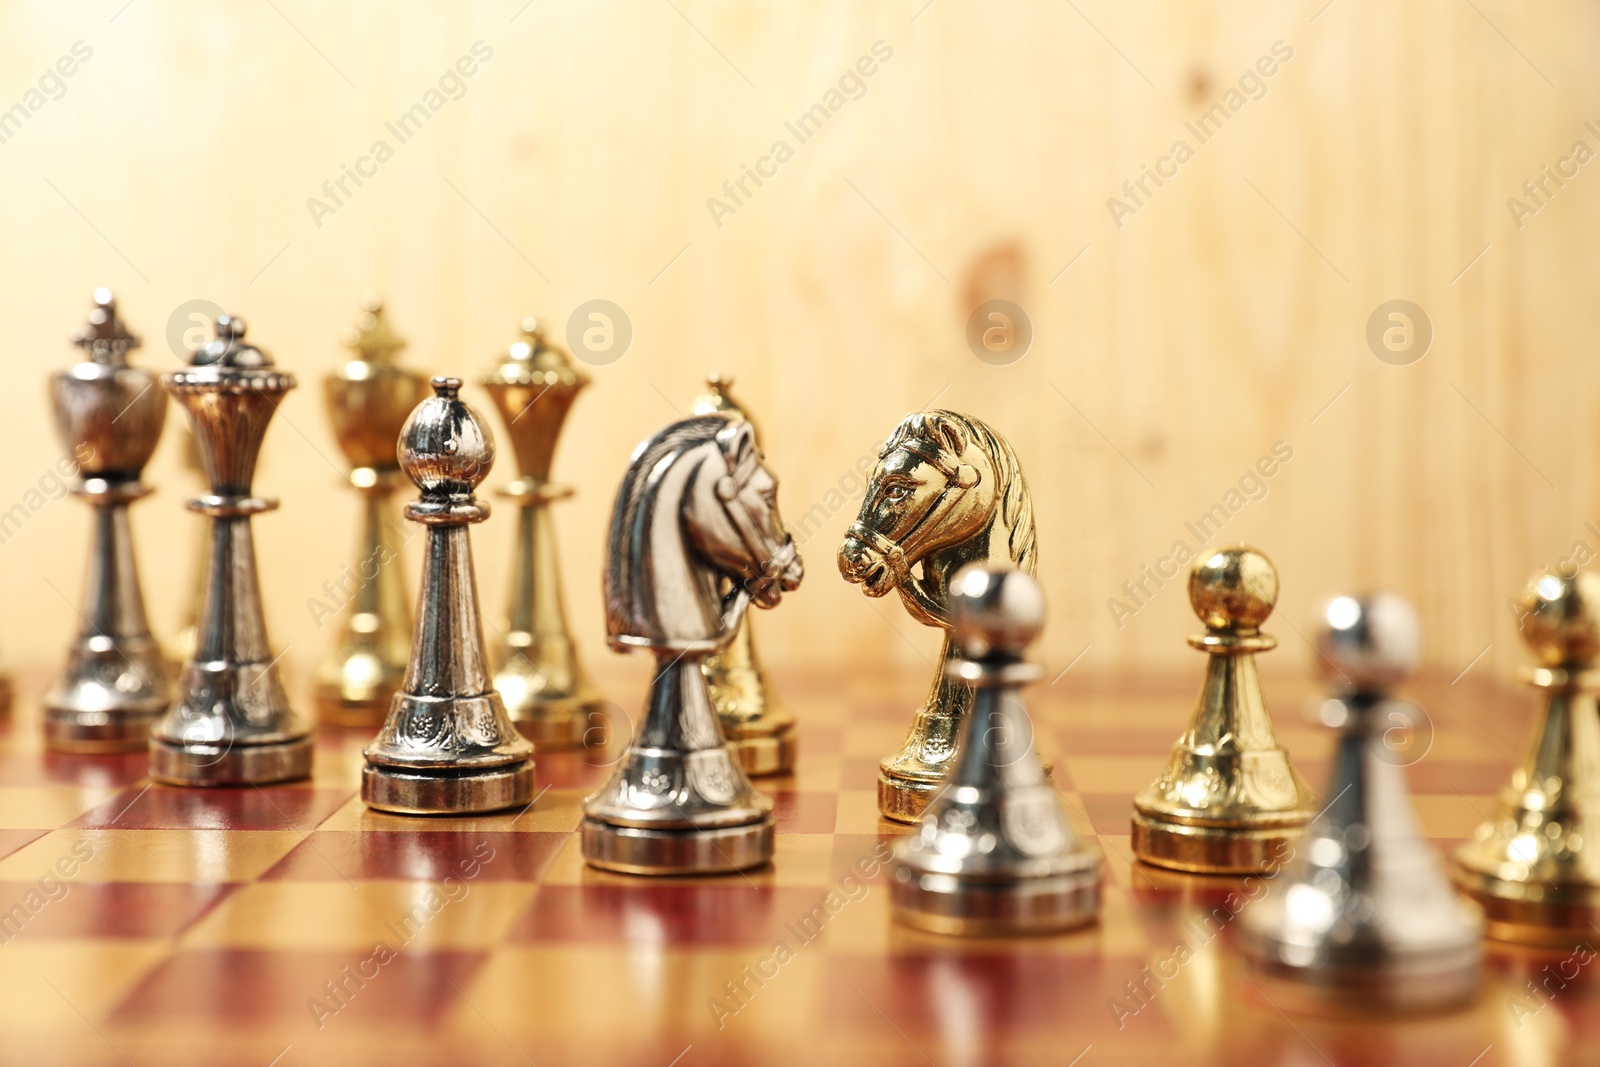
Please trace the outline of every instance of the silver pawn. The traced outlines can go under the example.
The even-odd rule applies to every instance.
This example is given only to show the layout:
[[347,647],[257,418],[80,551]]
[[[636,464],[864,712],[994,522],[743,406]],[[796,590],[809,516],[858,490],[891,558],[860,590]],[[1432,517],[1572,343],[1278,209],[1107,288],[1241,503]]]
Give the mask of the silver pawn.
[[1323,720],[1340,730],[1324,812],[1295,844],[1292,863],[1244,913],[1242,947],[1257,975],[1277,990],[1268,1000],[1310,1012],[1348,1007],[1400,1011],[1436,1010],[1471,999],[1479,982],[1481,918],[1475,906],[1455,896],[1440,862],[1417,828],[1399,759],[1385,744],[1385,733],[1398,723],[1414,722],[1414,707],[1391,700],[1390,694],[1414,669],[1419,656],[1419,628],[1413,608],[1402,597],[1381,593],[1363,597],[1338,596],[1324,606],[1316,639],[1321,673],[1335,695],[1323,705]]
[[896,919],[938,933],[972,935],[1047,933],[1092,922],[1098,913],[1103,862],[1099,849],[1074,835],[1033,743],[1034,731],[1019,690],[1040,676],[1040,668],[1022,657],[1045,623],[1045,603],[1037,582],[1025,572],[970,565],[957,574],[950,587],[951,633],[960,655],[947,664],[948,676],[975,687],[973,711],[962,719],[959,755],[947,783],[921,816],[920,831],[898,842],[891,866],[891,900]]

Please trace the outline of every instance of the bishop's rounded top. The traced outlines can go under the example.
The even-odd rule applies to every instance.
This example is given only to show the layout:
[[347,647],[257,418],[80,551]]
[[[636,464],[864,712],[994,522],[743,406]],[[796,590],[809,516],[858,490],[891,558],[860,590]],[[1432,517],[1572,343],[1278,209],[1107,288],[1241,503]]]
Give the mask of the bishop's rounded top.
[[72,342],[85,350],[91,359],[100,363],[121,363],[127,352],[141,345],[141,339],[128,330],[117,314],[116,300],[110,288],[100,287],[93,291],[92,298],[95,305],[90,312],[84,325],[74,330],[70,336]]
[[1407,600],[1394,594],[1378,593],[1359,596],[1338,596],[1328,601],[1322,608],[1315,637],[1319,669],[1324,681],[1343,695],[1358,694],[1385,695],[1414,671],[1420,657],[1420,628],[1415,610]]
[[962,569],[951,582],[949,602],[953,636],[963,655],[970,659],[991,658],[1020,659],[1043,627],[1046,611],[1042,590],[1032,576],[1021,570],[996,568],[975,564]]
[[435,395],[424,400],[412,412],[401,431],[397,453],[400,465],[427,498],[466,497],[487,477],[495,457],[495,444],[491,433],[480,415],[458,397],[463,381],[452,377],[434,377],[431,382]]
[[234,369],[247,369],[268,368],[274,365],[270,356],[263,350],[244,340],[247,329],[245,319],[224,312],[216,319],[213,339],[195,349],[190,355],[189,362],[196,367],[214,367]]
[[1600,573],[1584,571],[1566,577],[1546,571],[1530,577],[1520,599],[1522,637],[1545,666],[1588,666],[1600,658]]
[[1278,594],[1278,575],[1270,560],[1257,549],[1242,543],[1221,548],[1196,560],[1191,569],[1188,588],[1192,608],[1209,629],[1227,631],[1254,631],[1272,614]]

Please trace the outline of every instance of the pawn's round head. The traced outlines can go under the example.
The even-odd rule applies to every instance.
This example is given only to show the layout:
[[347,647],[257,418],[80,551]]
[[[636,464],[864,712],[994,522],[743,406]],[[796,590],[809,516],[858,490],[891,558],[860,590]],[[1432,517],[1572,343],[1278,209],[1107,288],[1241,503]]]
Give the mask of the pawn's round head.
[[1272,614],[1278,594],[1278,575],[1270,560],[1258,550],[1246,545],[1239,544],[1221,548],[1196,560],[1191,569],[1188,588],[1192,608],[1205,625],[1212,630],[1251,631],[1256,629]]
[[223,313],[214,322],[214,338],[194,350],[190,356],[190,364],[201,367],[214,366],[225,369],[241,369],[250,370],[273,367],[273,361],[267,353],[246,340],[247,324],[240,316]]
[[1532,577],[1524,588],[1520,601],[1522,636],[1541,662],[1547,666],[1588,665],[1600,658],[1600,573],[1581,571],[1569,577],[1544,571]]
[[964,656],[973,660],[994,656],[1019,660],[1043,627],[1046,612],[1043,592],[1033,577],[1021,570],[992,568],[974,564],[961,569],[951,583],[949,601],[953,638]]
[[412,411],[400,433],[397,455],[400,465],[425,496],[444,497],[466,497],[487,477],[495,457],[494,439],[482,417],[458,397],[462,382],[459,378],[435,377],[431,382],[435,395],[425,400]]
[[1388,693],[1415,670],[1420,654],[1420,628],[1416,613],[1408,601],[1394,594],[1380,593],[1360,596],[1337,596],[1323,605],[1315,638],[1319,671],[1325,683],[1341,695],[1365,694],[1380,695]]

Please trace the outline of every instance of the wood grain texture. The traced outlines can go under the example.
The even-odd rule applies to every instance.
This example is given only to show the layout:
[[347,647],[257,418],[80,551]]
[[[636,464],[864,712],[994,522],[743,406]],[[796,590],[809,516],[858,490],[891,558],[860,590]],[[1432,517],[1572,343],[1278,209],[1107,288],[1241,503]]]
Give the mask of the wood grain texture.
[[[559,514],[572,623],[591,661],[600,659],[599,558],[613,491],[633,445],[686,407],[707,370],[728,371],[760,422],[791,520],[822,503],[828,519],[803,548],[811,570],[803,590],[759,622],[762,653],[774,661],[830,662],[869,655],[915,665],[938,645],[893,602],[867,602],[837,577],[832,555],[857,502],[827,497],[904,413],[932,399],[991,421],[1011,438],[1035,490],[1043,579],[1054,610],[1043,657],[1058,670],[1088,645],[1087,667],[1194,666],[1181,637],[1195,626],[1178,581],[1118,628],[1106,605],[1280,439],[1295,455],[1221,534],[1261,545],[1282,570],[1281,659],[1311,659],[1298,637],[1320,597],[1353,586],[1388,586],[1416,600],[1439,669],[1502,672],[1524,659],[1506,603],[1526,575],[1583,542],[1600,552],[1595,361],[1594,234],[1600,218],[1600,166],[1585,166],[1518,228],[1505,202],[1581,139],[1600,151],[1593,7],[1441,2],[1041,4],[632,2],[595,4],[108,3],[13,3],[0,12],[0,109],[17,101],[78,40],[94,53],[0,148],[0,319],[6,330],[0,512],[19,501],[58,455],[41,389],[96,284],[115,288],[152,369],[173,367],[166,318],[187,300],[208,299],[246,316],[254,339],[302,378],[269,435],[258,488],[285,501],[256,526],[274,640],[304,680],[328,639],[306,604],[354,553],[356,514],[318,394],[363,290],[382,292],[416,367],[475,377],[530,311],[560,322],[581,302],[603,296],[628,310],[635,340],[576,405],[555,470],[581,491]],[[11,662],[54,662],[74,625],[88,521],[81,506],[50,502],[0,547],[0,644]],[[161,492],[134,514],[156,626],[174,631],[199,526],[177,503],[193,490],[171,430],[149,475]],[[1294,55],[1119,228],[1106,205],[1281,40]],[[894,56],[719,227],[705,202],[761,156],[879,40]],[[1007,368],[980,363],[963,341],[968,311],[991,296],[1022,304],[1036,331],[1032,350]],[[1436,332],[1430,353],[1407,368],[1380,363],[1363,340],[1372,309],[1396,297],[1424,306]],[[403,145],[385,129],[480,40],[494,55]],[[473,534],[486,609],[501,612],[512,530],[505,507]],[[305,202],[383,137],[395,154],[319,228]]]

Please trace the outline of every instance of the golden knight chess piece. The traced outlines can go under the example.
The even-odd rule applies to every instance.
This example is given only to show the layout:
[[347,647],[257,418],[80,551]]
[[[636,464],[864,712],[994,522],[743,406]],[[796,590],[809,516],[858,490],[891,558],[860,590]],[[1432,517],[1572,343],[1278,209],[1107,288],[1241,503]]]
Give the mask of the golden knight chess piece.
[[1033,745],[1034,731],[1020,688],[1041,676],[1040,668],[1023,657],[1046,619],[1044,597],[1036,582],[1023,571],[968,566],[950,582],[948,604],[957,652],[945,669],[976,690],[973,708],[961,719],[962,743],[946,789],[932,800],[923,813],[919,830],[897,842],[891,867],[891,899],[895,917],[909,925],[939,933],[985,936],[1052,932],[1092,922],[1098,914],[1103,861],[1098,847],[1079,840],[1067,821],[1058,796]]
[[560,347],[550,344],[535,318],[522,319],[522,336],[480,381],[499,411],[519,467],[520,477],[498,493],[518,505],[517,528],[505,629],[491,645],[494,682],[514,723],[542,752],[604,745],[608,734],[604,705],[581,665],[566,617],[551,504],[572,496],[573,489],[549,481],[553,457],[569,409],[590,380]]
[[66,670],[44,699],[43,731],[47,748],[69,752],[143,751],[147,746],[151,725],[166,711],[172,696],[172,679],[164,652],[149,630],[127,509],[150,492],[140,476],[160,440],[168,404],[151,373],[130,365],[126,356],[141,343],[119,319],[113,294],[97,288],[88,322],[71,337],[87,358],[52,375],[51,386],[57,423],[64,446],[79,463],[80,479],[72,491],[95,509],[93,537],[81,628],[69,651]]
[[[753,619],[747,614],[727,647],[706,657],[703,665],[712,700],[726,738],[734,748],[746,773],[752,777],[787,774],[793,770],[796,754],[795,718],[777,701],[767,683],[753,642]],[[695,399],[691,409],[694,415],[726,413],[751,421],[748,413],[730,394],[733,378],[715,374],[708,377],[706,392]],[[751,422],[759,446],[759,428]]]
[[1187,582],[1190,602],[1208,632],[1188,638],[1190,645],[1208,655],[1206,672],[1191,724],[1178,740],[1161,775],[1133,799],[1132,846],[1139,859],[1152,865],[1199,873],[1248,873],[1271,868],[1285,860],[1289,843],[1299,837],[1315,813],[1314,798],[1292,766],[1273,729],[1260,686],[1254,654],[1276,648],[1277,640],[1259,630],[1276,605],[1279,577],[1267,556],[1248,546],[1234,544],[1196,559]]
[[193,655],[185,661],[173,706],[150,731],[150,777],[161,783],[194,786],[260,784],[308,777],[313,763],[309,725],[290,705],[266,632],[251,524],[254,515],[277,508],[277,501],[254,496],[252,484],[264,434],[284,395],[297,384],[293,375],[277,369],[266,352],[246,342],[244,320],[223,314],[216,321],[214,339],[191,353],[189,369],[164,374],[163,387],[190,416],[211,491],[189,501],[189,508],[211,519],[207,580]]
[[1483,908],[1490,938],[1561,948],[1593,939],[1600,916],[1600,708],[1596,695],[1600,690],[1600,574],[1585,570],[1569,577],[1546,572],[1531,577],[1521,596],[1521,635],[1540,663],[1521,672],[1523,680],[1539,691],[1541,707],[1527,755],[1501,796],[1497,811],[1455,855],[1455,884]]
[[487,518],[490,510],[472,492],[489,474],[495,457],[495,443],[480,415],[459,398],[460,378],[433,377],[433,396],[420,403],[403,426],[398,451],[400,466],[421,492],[405,509],[406,518],[425,527],[427,535],[414,636],[405,680],[376,739],[366,748],[361,795],[368,807],[403,814],[469,814],[529,805],[533,801],[534,746],[517,731],[489,677],[468,527]]
[[1269,1003],[1312,1012],[1355,1010],[1431,1011],[1470,1001],[1479,985],[1481,918],[1478,908],[1456,896],[1440,861],[1417,827],[1400,759],[1384,740],[1396,722],[1416,721],[1414,706],[1393,700],[1389,693],[1414,671],[1419,655],[1419,627],[1412,606],[1399,596],[1378,594],[1364,597],[1337,596],[1324,606],[1316,641],[1321,676],[1334,695],[1322,705],[1322,720],[1340,731],[1327,790],[1328,806],[1295,844],[1295,857],[1266,892],[1243,912],[1241,945],[1259,981],[1270,986]]
[[608,637],[614,650],[648,649],[655,659],[655,671],[643,719],[609,782],[586,800],[580,832],[583,856],[594,867],[635,874],[712,874],[755,868],[771,861],[774,844],[773,801],[755,790],[724,736],[711,701],[701,661],[731,641],[750,603],[771,609],[803,579],[802,562],[775,506],[776,480],[763,461],[749,422],[724,415],[691,417],[668,425],[636,449],[618,492],[611,521],[604,585]]
[[425,375],[397,365],[396,357],[406,344],[388,325],[381,299],[368,294],[345,344],[355,355],[324,380],[325,403],[335,436],[352,469],[348,481],[362,497],[362,519],[355,566],[324,585],[321,606],[329,614],[343,607],[337,634],[316,679],[315,695],[320,721],[333,725],[371,727],[382,723],[406,670],[409,657],[411,622],[399,557],[402,541],[391,502],[396,490],[409,483],[398,466],[395,443],[410,412],[430,393]]
[[[838,566],[843,577],[876,599],[896,590],[907,612],[920,623],[945,630],[933,683],[900,751],[881,761],[877,801],[881,815],[902,822],[916,822],[931,798],[942,789],[959,754],[961,721],[973,704],[973,687],[947,672],[955,653],[948,606],[950,580],[961,567],[974,563],[1015,567],[1032,575],[1035,569],[1036,541],[1031,499],[1023,472],[1009,444],[980,420],[950,411],[938,410],[909,414],[894,429],[873,469],[858,516],[838,549]],[[921,578],[912,572],[921,563]]]

